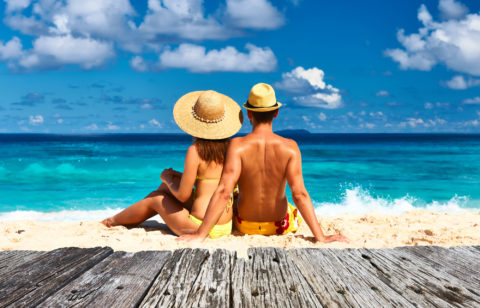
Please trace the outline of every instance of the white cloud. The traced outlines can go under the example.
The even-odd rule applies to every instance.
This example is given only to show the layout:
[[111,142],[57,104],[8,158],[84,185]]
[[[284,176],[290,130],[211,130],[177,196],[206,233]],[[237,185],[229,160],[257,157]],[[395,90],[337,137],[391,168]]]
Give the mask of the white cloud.
[[[165,49],[165,44],[182,42],[186,40],[201,41],[207,39],[225,39],[246,35],[245,29],[260,30],[276,29],[284,24],[284,15],[268,0],[229,0],[213,9],[211,14],[205,12],[204,0],[148,0],[148,7],[144,16],[139,16],[131,4],[131,0],[41,0],[37,1],[25,0],[6,0],[6,6],[3,21],[9,27],[31,37],[33,48],[27,50],[17,49],[22,46],[17,38],[11,39],[9,48],[15,48],[19,56],[13,60],[0,54],[0,60],[7,61],[12,69],[25,68],[29,71],[36,69],[58,69],[65,65],[77,65],[85,69],[90,69],[104,64],[109,59],[115,56],[117,47],[136,54],[144,52],[158,52],[162,50],[171,56],[172,51]],[[246,53],[238,52],[233,46],[204,53],[202,60],[217,60],[221,57],[226,57],[227,63],[189,65],[195,71],[207,72],[214,71],[272,71],[276,66],[276,59],[269,47],[259,48],[249,44]],[[148,65],[142,57],[134,56],[130,62],[131,67],[138,71],[148,71]],[[247,60],[247,65],[244,69],[237,62]],[[166,63],[167,67],[184,67],[178,65],[170,66]]]
[[31,1],[29,0],[5,0],[6,4],[7,4],[6,11],[9,12],[16,11],[20,11],[26,8],[30,5]]
[[44,123],[44,119],[42,115],[36,115],[34,116],[30,115],[29,118],[29,124],[33,126],[40,125]]
[[18,30],[25,34],[37,36],[58,35],[72,34],[74,37],[89,38],[111,42],[114,41],[127,50],[134,49],[138,50],[141,45],[135,47],[134,42],[138,42],[138,35],[134,35],[135,28],[131,25],[131,18],[136,14],[131,5],[129,0],[74,0],[60,1],[45,0],[34,2],[31,10],[19,13],[17,12],[9,12],[7,7],[4,22],[13,29]]
[[115,125],[111,122],[107,122],[107,124],[106,129],[109,130],[119,130],[120,128],[119,126]]
[[[123,32],[129,29],[127,24],[128,16],[134,16],[135,12],[132,7],[129,0],[68,0],[65,6],[57,10],[53,16],[53,20],[61,20],[60,24],[63,24],[66,31],[78,32],[87,36],[90,35],[104,38],[108,38],[118,37],[126,34]],[[58,22],[55,22],[57,28],[60,28]]]
[[153,109],[153,106],[150,104],[146,103],[140,106],[140,109],[145,110],[149,109]]
[[429,119],[427,124],[426,122],[426,125],[427,127],[431,126],[444,125],[447,121],[443,119],[439,118],[435,118],[437,119]]
[[32,16],[28,17],[21,14],[14,14],[5,16],[3,20],[5,24],[14,30],[18,30],[24,34],[36,36],[48,33],[48,28],[46,24],[40,19],[36,17]]
[[417,16],[423,25],[417,32],[406,36],[403,29],[400,29],[397,34],[397,39],[402,45],[404,49],[388,49],[384,53],[395,61],[399,63],[401,69],[415,69],[428,71],[438,63],[442,63],[452,70],[473,75],[480,75],[480,14],[469,14],[465,16],[461,16],[458,12],[454,12],[453,6],[445,6],[447,2],[452,3],[447,1],[443,3],[445,13],[449,12],[450,16],[457,15],[459,19],[451,19],[440,22],[435,22],[425,6],[421,5]]
[[90,130],[94,131],[98,130],[98,125],[94,123],[90,125],[85,127],[86,130]]
[[369,112],[369,116],[372,118],[380,119],[384,121],[388,120],[387,119],[387,118],[382,111],[379,111],[375,112]]
[[281,27],[285,22],[284,17],[268,0],[226,0],[226,10],[227,20],[235,25],[235,26],[243,28],[260,29],[275,29]]
[[6,60],[15,59],[21,57],[22,53],[22,45],[19,38],[18,37],[14,37],[9,41],[4,43],[0,40],[0,60]]
[[232,35],[231,31],[223,26],[220,22],[211,16],[205,16],[201,0],[148,0],[148,6],[149,10],[142,23],[138,28],[140,34],[150,41],[162,40],[162,37],[175,36],[186,39],[198,40],[209,39],[223,39]]
[[59,118],[58,120],[57,118],[57,123],[60,124],[61,124],[65,121],[63,119]]
[[468,8],[464,5],[461,3],[454,0],[440,0],[438,6],[440,13],[441,17],[444,19],[456,19],[464,17],[468,12]]
[[18,63],[25,68],[36,68],[53,67],[65,65],[78,65],[85,69],[101,66],[110,58],[114,55],[112,44],[95,40],[88,38],[75,38],[70,35],[62,36],[41,36],[33,42],[33,48],[25,52],[26,54]]
[[324,73],[322,70],[315,67],[309,69],[305,69],[302,67],[298,67],[289,72],[283,73],[281,81],[273,84],[278,88],[293,96],[293,101],[300,105],[312,107],[317,107],[329,109],[339,108],[342,104],[342,99],[338,89],[324,82]]
[[378,97],[388,97],[392,95],[388,92],[389,91],[384,90],[381,90],[377,92],[376,95]]
[[476,127],[480,125],[480,121],[478,119],[474,119],[476,120],[467,121],[462,124],[465,126],[472,126]]
[[375,128],[376,125],[373,123],[365,123],[365,127],[369,129],[371,129]]
[[258,47],[252,44],[247,44],[245,48],[248,52],[244,53],[240,52],[235,48],[230,46],[217,50],[211,50],[207,52],[205,47],[191,44],[181,44],[177,49],[171,50],[167,49],[159,55],[159,66],[167,68],[184,68],[190,71],[202,73],[219,71],[224,72],[228,71],[241,72],[269,72],[275,69],[277,65],[277,60],[271,49],[267,47],[265,48]]
[[463,102],[463,103],[468,104],[480,104],[480,96],[472,98],[468,99],[465,99]]
[[455,76],[450,80],[445,83],[449,88],[457,90],[463,90],[471,87],[480,86],[480,79],[476,79],[469,77],[467,80],[464,76],[460,75],[456,75],[458,76]]
[[411,126],[412,127],[416,127],[418,125],[423,124],[425,123],[422,118],[407,118],[407,124]]
[[427,102],[424,104],[424,108],[427,109],[432,109],[437,108],[446,109],[446,110],[450,109],[450,105],[452,105],[448,102],[437,102],[433,103],[429,102]]
[[139,56],[135,56],[129,61],[130,65],[135,71],[140,72],[144,72],[148,70],[147,64],[143,58]]
[[327,119],[327,115],[326,117],[325,113],[321,112],[320,114],[319,112],[318,119],[321,121],[325,121]]
[[152,119],[148,122],[151,126],[159,128],[162,128],[163,125],[160,123],[154,118]]

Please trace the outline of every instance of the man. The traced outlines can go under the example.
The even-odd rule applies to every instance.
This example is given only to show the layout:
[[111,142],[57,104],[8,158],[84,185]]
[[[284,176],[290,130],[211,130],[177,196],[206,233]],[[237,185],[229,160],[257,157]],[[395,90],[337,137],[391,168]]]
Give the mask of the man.
[[243,233],[268,235],[283,234],[296,231],[300,222],[296,209],[288,203],[285,191],[287,181],[291,189],[293,201],[318,242],[349,241],[346,237],[339,235],[324,235],[315,215],[314,209],[309,195],[304,186],[302,172],[300,151],[295,141],[281,137],[273,133],[272,126],[273,119],[278,116],[278,109],[282,105],[276,100],[273,88],[267,84],[259,83],[252,88],[248,100],[244,105],[253,128],[252,132],[246,136],[232,139],[228,151],[220,183],[211,199],[202,224],[194,234],[184,235],[179,239],[188,241],[203,240],[207,237],[210,230],[217,222],[225,208],[229,203],[234,186],[238,183],[239,193],[234,223],[238,230]]

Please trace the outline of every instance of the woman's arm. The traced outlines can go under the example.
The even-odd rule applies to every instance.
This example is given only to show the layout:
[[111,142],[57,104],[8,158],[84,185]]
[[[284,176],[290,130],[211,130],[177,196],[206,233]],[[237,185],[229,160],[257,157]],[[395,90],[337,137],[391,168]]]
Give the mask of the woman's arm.
[[199,163],[199,159],[196,147],[193,145],[188,148],[185,160],[184,171],[181,177],[180,181],[174,179],[171,171],[167,169],[162,172],[161,179],[167,186],[170,192],[175,198],[181,202],[186,202],[190,198],[194,184],[195,184],[196,177]]

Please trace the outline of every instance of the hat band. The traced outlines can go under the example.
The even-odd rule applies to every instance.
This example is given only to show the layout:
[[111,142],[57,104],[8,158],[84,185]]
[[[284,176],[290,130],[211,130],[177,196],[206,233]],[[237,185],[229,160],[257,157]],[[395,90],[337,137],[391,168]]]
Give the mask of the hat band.
[[249,103],[249,101],[247,101],[246,104],[249,107],[247,108],[257,109],[270,108],[277,107],[278,105],[278,101],[273,105],[272,106],[268,106],[260,107],[254,106]]
[[192,106],[192,113],[195,119],[196,119],[202,122],[209,123],[217,123],[222,121],[225,117],[225,107],[223,113],[223,114],[220,118],[211,120],[207,119],[205,119],[199,116],[196,112],[194,108],[194,106]]

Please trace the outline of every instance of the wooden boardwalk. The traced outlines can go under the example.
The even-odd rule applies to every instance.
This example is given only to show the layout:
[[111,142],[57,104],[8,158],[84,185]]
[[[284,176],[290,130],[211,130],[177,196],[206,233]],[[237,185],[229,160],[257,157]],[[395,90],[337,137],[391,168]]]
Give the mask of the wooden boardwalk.
[[249,259],[236,258],[236,253],[224,250],[182,249],[174,251],[152,251],[132,253],[113,252],[111,248],[63,248],[47,252],[29,251],[12,251],[0,252],[0,307],[216,307],[455,307],[480,307],[480,246],[446,248],[427,246],[423,247],[403,247],[392,249],[303,249],[253,248],[248,251]]

